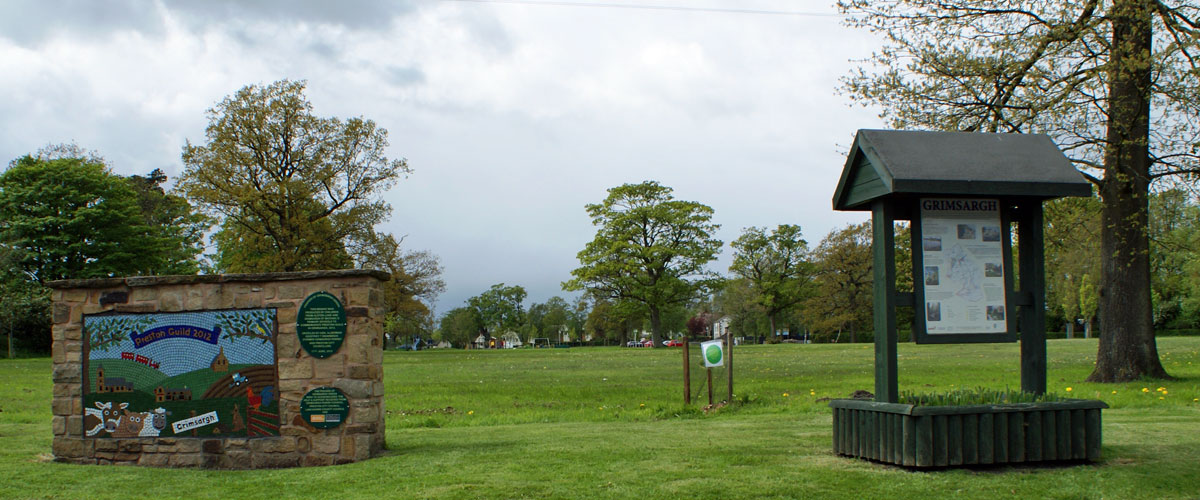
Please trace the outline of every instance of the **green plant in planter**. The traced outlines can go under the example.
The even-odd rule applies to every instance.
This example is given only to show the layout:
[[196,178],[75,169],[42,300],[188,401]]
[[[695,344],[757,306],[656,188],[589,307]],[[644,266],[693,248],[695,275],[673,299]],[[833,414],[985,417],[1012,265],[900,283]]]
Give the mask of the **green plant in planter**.
[[899,403],[917,406],[958,406],[1027,403],[1064,401],[1069,399],[1053,393],[1037,394],[1011,389],[997,390],[977,387],[975,388],[964,388],[942,393],[920,394],[909,391],[905,391],[900,394]]

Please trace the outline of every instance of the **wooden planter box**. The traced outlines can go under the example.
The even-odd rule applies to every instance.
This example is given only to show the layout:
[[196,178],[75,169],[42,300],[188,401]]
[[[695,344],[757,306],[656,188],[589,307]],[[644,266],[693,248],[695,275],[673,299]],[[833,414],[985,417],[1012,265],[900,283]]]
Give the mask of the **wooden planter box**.
[[833,448],[835,453],[909,467],[945,467],[984,464],[1003,464],[1039,462],[1097,461],[1101,453],[1101,410],[1108,407],[1103,401],[1092,400],[967,406],[918,406],[859,400],[833,400]]

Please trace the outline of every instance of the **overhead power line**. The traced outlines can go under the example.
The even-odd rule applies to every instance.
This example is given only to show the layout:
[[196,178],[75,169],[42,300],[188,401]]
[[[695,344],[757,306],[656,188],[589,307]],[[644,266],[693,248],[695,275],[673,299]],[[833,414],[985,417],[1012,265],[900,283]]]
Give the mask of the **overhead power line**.
[[754,9],[681,6],[590,2],[548,1],[522,0],[441,0],[454,2],[469,3],[512,4],[521,5],[567,7],[604,8],[668,11],[718,13],[769,15],[780,15],[810,17],[841,17],[840,13],[830,13]]

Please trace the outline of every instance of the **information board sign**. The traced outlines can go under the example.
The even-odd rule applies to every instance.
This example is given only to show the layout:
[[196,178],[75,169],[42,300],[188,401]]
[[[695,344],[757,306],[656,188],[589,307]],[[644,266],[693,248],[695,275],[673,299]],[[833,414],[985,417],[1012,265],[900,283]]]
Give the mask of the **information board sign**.
[[321,429],[334,428],[344,423],[349,412],[349,402],[347,397],[338,389],[331,387],[318,387],[305,394],[300,403],[300,410],[302,418],[313,427]]
[[317,292],[310,295],[304,300],[299,308],[297,319],[297,335],[302,348],[312,356],[318,358],[326,358],[337,352],[340,348],[346,335],[347,323],[345,309],[339,300],[332,294],[325,292]]
[[1006,296],[1006,233],[1002,220],[999,201],[994,199],[921,199],[920,205],[919,235],[920,239],[920,257],[917,275],[921,289],[918,314],[922,315],[925,335],[960,334],[1003,334],[1009,330]]

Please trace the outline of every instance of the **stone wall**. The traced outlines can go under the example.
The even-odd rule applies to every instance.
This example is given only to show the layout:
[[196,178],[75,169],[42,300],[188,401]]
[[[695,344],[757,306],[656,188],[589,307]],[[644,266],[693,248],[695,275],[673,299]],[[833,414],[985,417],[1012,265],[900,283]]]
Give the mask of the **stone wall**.
[[[75,463],[246,469],[341,464],[367,459],[380,453],[385,443],[385,418],[382,364],[383,344],[383,283],[389,276],[380,271],[349,270],[291,273],[113,278],[59,281],[48,284],[53,290],[53,453],[56,460]],[[277,365],[280,436],[261,437],[154,437],[122,438],[85,436],[83,415],[84,315],[104,313],[152,313],[239,309],[270,308],[276,311],[275,357]],[[313,358],[301,347],[297,334],[297,315],[301,302],[314,292],[327,292],[338,298],[345,309],[347,324],[345,340],[338,351],[324,359]],[[339,388],[349,400],[349,413],[340,426],[319,430],[300,420],[300,400],[309,390],[324,386]]]

